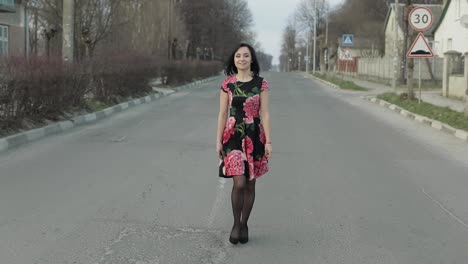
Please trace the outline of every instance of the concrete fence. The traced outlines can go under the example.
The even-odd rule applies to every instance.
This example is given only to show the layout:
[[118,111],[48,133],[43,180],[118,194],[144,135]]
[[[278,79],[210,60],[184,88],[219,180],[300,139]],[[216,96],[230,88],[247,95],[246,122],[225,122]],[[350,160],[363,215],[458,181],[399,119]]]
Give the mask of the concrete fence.
[[461,99],[465,99],[468,91],[468,53],[462,54],[458,52],[454,51],[449,51],[444,54],[443,79],[443,85],[442,92],[444,96],[451,97],[456,97]]
[[[356,75],[378,80],[389,81],[393,78],[394,71],[393,58],[391,57],[371,57],[367,58],[356,58],[355,62],[357,66],[350,71],[345,72],[342,67],[338,67],[338,72]],[[434,79],[437,81],[442,81],[443,77],[443,70],[444,58],[437,58],[425,59],[415,59],[414,64],[414,73],[413,75],[415,79],[419,79],[419,60],[421,60],[421,79],[424,81],[428,81],[432,80],[431,71]],[[401,74],[398,72],[398,78],[401,78]],[[405,75],[407,78],[407,73]]]

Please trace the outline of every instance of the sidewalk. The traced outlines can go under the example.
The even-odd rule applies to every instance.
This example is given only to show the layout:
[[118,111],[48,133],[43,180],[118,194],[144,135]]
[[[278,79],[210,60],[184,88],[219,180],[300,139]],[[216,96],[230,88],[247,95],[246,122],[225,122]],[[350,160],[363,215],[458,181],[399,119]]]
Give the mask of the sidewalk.
[[[448,107],[453,110],[459,112],[463,112],[465,103],[464,101],[449,98],[442,96],[442,88],[439,90],[432,90],[428,91],[422,90],[421,93],[421,100],[434,105],[444,107]],[[369,93],[373,95],[377,95],[383,93],[390,92],[394,92],[394,89],[390,86],[383,84],[376,83],[358,79],[356,78],[346,76],[344,80],[349,80],[362,87],[370,89]],[[397,93],[402,93],[408,91],[405,89],[399,88]],[[417,87],[414,91],[417,98],[419,98],[419,91]]]

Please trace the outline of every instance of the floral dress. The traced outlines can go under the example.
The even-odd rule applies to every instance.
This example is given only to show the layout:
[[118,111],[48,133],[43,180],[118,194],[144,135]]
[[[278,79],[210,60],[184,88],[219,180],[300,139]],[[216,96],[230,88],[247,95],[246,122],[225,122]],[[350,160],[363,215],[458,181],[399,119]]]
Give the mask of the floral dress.
[[235,76],[230,76],[224,80],[221,89],[228,94],[228,104],[229,116],[223,133],[222,144],[222,159],[219,166],[219,176],[227,178],[238,175],[244,175],[250,180],[255,179],[265,174],[268,170],[268,162],[265,156],[265,133],[260,118],[260,92],[269,91],[268,82],[261,77],[255,76],[250,82],[239,82]]

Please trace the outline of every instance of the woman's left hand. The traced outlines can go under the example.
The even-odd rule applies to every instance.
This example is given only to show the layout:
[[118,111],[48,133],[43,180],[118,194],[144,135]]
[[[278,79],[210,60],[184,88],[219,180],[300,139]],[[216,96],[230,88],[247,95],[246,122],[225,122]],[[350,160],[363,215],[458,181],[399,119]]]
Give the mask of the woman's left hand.
[[268,161],[271,157],[272,153],[272,145],[270,144],[265,144],[265,156]]

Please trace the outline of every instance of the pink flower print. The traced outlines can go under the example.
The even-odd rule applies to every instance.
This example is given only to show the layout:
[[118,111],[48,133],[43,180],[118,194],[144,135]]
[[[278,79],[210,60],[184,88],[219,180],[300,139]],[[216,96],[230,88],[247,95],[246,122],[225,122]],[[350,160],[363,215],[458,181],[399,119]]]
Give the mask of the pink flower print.
[[258,95],[254,95],[246,100],[244,103],[244,111],[246,115],[246,119],[245,117],[244,120],[247,124],[253,123],[253,118],[258,117],[259,117],[260,100],[260,96]]
[[267,91],[271,90],[269,88],[268,82],[264,79],[262,82],[261,91]]
[[229,117],[229,118],[226,124],[223,134],[223,144],[224,144],[229,141],[230,137],[234,134],[235,130],[235,126],[236,120],[234,117]]
[[254,174],[258,177],[268,172],[268,163],[266,158],[264,157],[262,157],[259,161],[255,161],[254,164]]
[[252,153],[253,151],[253,141],[249,138],[251,137],[246,136],[243,140],[242,142],[242,146],[245,151],[245,152],[247,155]]
[[245,171],[245,167],[244,163],[245,159],[245,155],[242,151],[238,150],[234,150],[230,152],[227,155],[224,160],[225,166],[225,175],[230,176],[239,175],[243,175]]
[[229,83],[235,83],[236,81],[236,80],[235,76],[231,76],[227,78],[223,81],[222,85],[222,89],[226,92],[229,92],[230,90],[228,86]]

